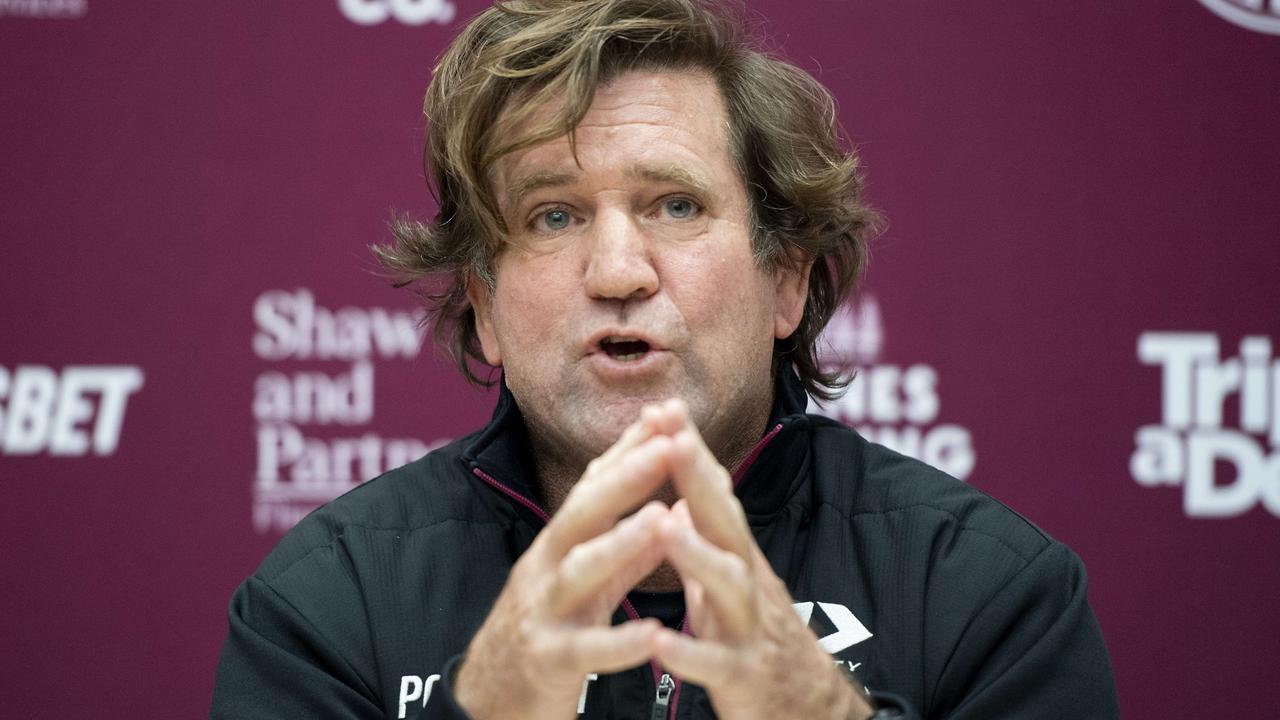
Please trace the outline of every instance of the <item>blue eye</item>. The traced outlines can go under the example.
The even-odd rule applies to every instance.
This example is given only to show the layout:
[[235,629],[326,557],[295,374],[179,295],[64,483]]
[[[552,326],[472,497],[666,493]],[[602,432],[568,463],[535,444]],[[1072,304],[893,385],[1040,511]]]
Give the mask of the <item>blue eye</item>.
[[570,225],[571,219],[570,213],[562,209],[553,209],[547,211],[542,214],[542,220],[545,227],[550,230],[561,230],[565,229]]
[[667,199],[664,203],[665,209],[669,216],[676,219],[687,219],[694,216],[698,210],[697,206],[691,199],[678,197]]

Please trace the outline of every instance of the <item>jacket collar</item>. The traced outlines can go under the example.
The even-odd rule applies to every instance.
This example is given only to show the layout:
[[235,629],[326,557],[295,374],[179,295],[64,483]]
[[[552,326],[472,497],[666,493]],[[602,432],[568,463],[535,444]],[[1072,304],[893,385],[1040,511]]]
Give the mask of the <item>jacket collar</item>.
[[808,398],[791,363],[780,360],[775,371],[774,402],[769,421],[763,433],[762,441],[768,441],[762,446],[757,446],[758,454],[735,473],[735,492],[750,520],[762,519],[775,513],[796,491],[807,474],[808,458],[808,433],[809,421],[806,412]]
[[[780,360],[775,371],[773,404],[768,423],[760,430],[761,442],[735,474],[735,491],[749,516],[770,516],[795,492],[807,466],[808,451],[806,406],[807,396],[791,364]],[[523,416],[503,377],[500,382],[499,397],[490,421],[471,441],[462,454],[462,460],[472,472],[478,469],[522,496],[541,504],[535,480],[533,456]]]

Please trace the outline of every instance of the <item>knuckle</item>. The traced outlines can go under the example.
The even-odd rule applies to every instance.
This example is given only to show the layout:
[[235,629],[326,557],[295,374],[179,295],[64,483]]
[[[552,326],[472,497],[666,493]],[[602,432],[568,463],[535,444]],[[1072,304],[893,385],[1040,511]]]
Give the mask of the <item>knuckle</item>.
[[566,669],[575,669],[579,661],[580,653],[577,643],[572,640],[572,636],[565,636],[561,635],[556,642],[548,646],[546,658],[552,663],[551,667]]
[[752,685],[748,680],[751,676],[751,666],[742,662],[743,653],[729,653],[724,656],[723,660],[712,665],[712,672],[715,684],[735,690],[749,689]]
[[526,614],[519,618],[515,623],[516,635],[519,641],[517,645],[525,647],[530,654],[536,656],[542,649],[542,638],[543,634],[541,624]]
[[576,492],[572,491],[552,521],[558,520],[558,527],[563,531],[572,528],[577,528],[583,523],[587,516],[586,503],[574,500],[580,500],[584,492],[575,488]]
[[593,554],[589,547],[580,544],[571,547],[559,565],[557,576],[562,580],[570,583],[577,579],[584,568],[588,567]]
[[578,505],[586,490],[590,482],[590,473],[583,476],[579,481],[572,486],[567,494],[559,512],[557,513],[557,517],[570,515]]
[[563,643],[559,640],[558,636],[543,625],[530,622],[533,627],[529,627],[525,637],[525,644],[530,657],[541,666],[546,666],[558,662],[563,652]]
[[745,561],[741,558],[735,555],[730,555],[724,559],[723,571],[726,579],[736,587],[741,588],[749,588],[751,585],[751,574],[750,569]]

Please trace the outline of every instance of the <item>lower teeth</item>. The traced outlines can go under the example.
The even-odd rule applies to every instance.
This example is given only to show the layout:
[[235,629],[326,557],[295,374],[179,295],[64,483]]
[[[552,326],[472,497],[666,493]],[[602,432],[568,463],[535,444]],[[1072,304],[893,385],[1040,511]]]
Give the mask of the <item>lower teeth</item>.
[[630,353],[628,354],[623,354],[615,356],[617,360],[628,361],[639,359],[644,353]]

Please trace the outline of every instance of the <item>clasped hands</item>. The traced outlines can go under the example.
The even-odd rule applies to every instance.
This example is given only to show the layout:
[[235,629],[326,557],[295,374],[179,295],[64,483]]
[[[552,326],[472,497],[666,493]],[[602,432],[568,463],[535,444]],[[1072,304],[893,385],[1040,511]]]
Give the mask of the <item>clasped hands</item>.
[[[586,674],[618,672],[653,659],[673,675],[706,687],[719,717],[731,720],[794,718],[867,718],[872,710],[841,674],[794,611],[791,598],[754,541],[730,477],[705,444],[680,399],[646,407],[611,448],[591,462],[558,511],[515,565],[487,620],[474,637],[454,682],[456,699],[473,718],[574,718]],[[610,626],[611,615],[627,593],[666,560],[680,573],[693,637],[674,632],[651,618]],[[656,500],[627,515],[669,480],[681,499],[670,508]]]

